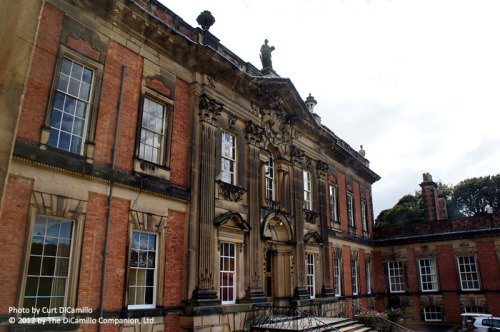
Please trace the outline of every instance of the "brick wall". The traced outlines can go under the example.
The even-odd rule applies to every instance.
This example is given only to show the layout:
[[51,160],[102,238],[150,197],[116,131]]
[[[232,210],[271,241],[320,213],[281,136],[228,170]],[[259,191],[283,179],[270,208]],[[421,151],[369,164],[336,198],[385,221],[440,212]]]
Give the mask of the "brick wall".
[[172,183],[186,188],[188,187],[190,170],[189,163],[189,157],[188,153],[190,144],[191,125],[189,85],[184,81],[180,79],[176,80],[174,113],[172,139],[171,156],[171,176],[170,178]]
[[407,258],[407,276],[408,284],[410,292],[418,292],[419,290],[419,283],[417,269],[418,271],[418,263],[416,260],[415,254],[415,250],[412,248],[408,248],[407,250],[406,248]]
[[373,224],[374,220],[372,202],[371,191],[370,189],[366,189],[366,203],[368,223],[368,227],[370,234],[370,238],[373,238]]
[[184,243],[185,225],[185,214],[180,212],[170,211],[168,221],[167,227],[165,275],[164,307],[178,306],[181,304],[182,294],[183,268]]
[[122,70],[122,66],[126,65],[126,73],[124,85],[123,98],[117,148],[116,163],[116,168],[126,172],[131,172],[135,148],[138,112],[141,89],[143,58],[130,50],[110,40],[108,47],[106,58],[98,117],[95,140],[95,151],[94,160],[98,163],[107,164],[111,164],[112,160],[112,149],[114,142],[118,105],[121,86]]
[[94,194],[89,194],[82,249],[78,293],[78,307],[88,307],[96,311],[100,304],[100,295],[103,258],[102,254],[104,249],[105,230],[108,206],[108,200],[106,196]]
[[22,267],[23,256],[30,203],[33,181],[29,179],[14,176],[10,175],[7,182],[6,191],[0,223],[0,233],[2,236],[2,241],[0,241],[0,259],[2,263],[2,267],[0,270],[0,280],[2,280],[0,287],[0,314],[8,314],[9,307],[15,307],[17,298],[20,275]]
[[342,248],[343,273],[344,287],[344,295],[348,296],[353,294],[352,293],[352,287],[351,266],[351,256],[350,247],[348,246],[343,245]]
[[339,207],[338,205],[339,211],[339,215],[341,223],[341,230],[346,233],[350,232],[349,231],[348,227],[347,206],[346,187],[345,176],[342,172],[338,172],[338,195],[339,195],[338,199]]
[[17,134],[19,139],[33,143],[40,141],[41,127],[44,122],[51,86],[56,58],[60,40],[64,14],[60,11],[49,4],[45,3],[43,10],[31,68],[25,95],[30,97],[24,99]]
[[[360,248],[359,251],[359,256],[358,263],[359,275],[358,273],[360,280],[359,279],[358,283],[360,286],[360,294],[366,294],[367,292],[367,288],[366,283],[367,283],[366,279],[365,260],[365,252],[364,250]],[[366,306],[363,307],[366,308]]]
[[458,290],[458,285],[456,267],[453,249],[451,245],[436,245],[437,255],[437,260],[439,275],[441,290],[444,291],[454,291]]
[[131,201],[114,198],[112,202],[112,211],[110,221],[110,226],[106,275],[105,293],[104,310],[119,310],[123,308],[125,303],[124,298],[125,283],[127,266],[128,251],[129,207]]
[[[500,268],[498,262],[495,245],[493,242],[484,242],[482,243],[476,243],[477,253],[480,276],[483,288],[486,292],[491,291],[500,291]],[[500,306],[500,302],[496,305]]]
[[361,214],[361,200],[360,194],[361,194],[360,190],[359,183],[353,180],[354,205],[353,207],[354,211],[355,222],[356,228],[356,232],[359,237],[362,237],[363,235],[362,221]]
[[461,317],[459,297],[457,294],[444,294],[443,296],[445,304],[446,321],[449,322],[461,322]]

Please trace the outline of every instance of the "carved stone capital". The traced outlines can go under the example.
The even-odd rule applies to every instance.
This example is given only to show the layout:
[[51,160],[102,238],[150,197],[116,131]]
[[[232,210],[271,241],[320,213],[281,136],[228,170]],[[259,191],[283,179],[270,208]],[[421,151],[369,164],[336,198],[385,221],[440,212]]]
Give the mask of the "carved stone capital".
[[301,150],[294,146],[292,146],[291,154],[292,164],[297,167],[301,167],[303,161],[305,156],[305,151]]
[[322,161],[318,161],[316,166],[317,170],[318,177],[321,179],[325,179],[326,177],[326,172],[328,171],[329,167],[327,163]]
[[246,128],[246,137],[249,143],[256,146],[260,146],[262,144],[264,137],[264,132],[265,134],[264,128],[261,127],[255,124],[251,121],[250,120]]
[[199,106],[200,112],[201,120],[209,123],[213,125],[216,125],[218,117],[219,117],[223,109],[223,104],[216,102],[215,99],[210,98],[204,94],[200,98]]

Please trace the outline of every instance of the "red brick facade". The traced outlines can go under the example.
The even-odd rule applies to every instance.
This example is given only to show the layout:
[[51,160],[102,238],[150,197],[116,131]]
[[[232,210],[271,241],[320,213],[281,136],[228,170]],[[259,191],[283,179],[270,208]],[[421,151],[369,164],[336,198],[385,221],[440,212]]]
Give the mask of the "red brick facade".
[[17,135],[18,139],[28,141],[33,145],[40,141],[41,129],[44,122],[54,71],[61,33],[64,15],[61,11],[46,3],[43,8],[41,20],[30,73],[26,89],[26,95],[30,98],[25,98],[20,117]]
[[0,270],[0,279],[3,280],[0,290],[0,313],[8,313],[10,307],[17,307],[18,283],[22,266],[25,241],[25,236],[28,220],[33,180],[20,177],[10,176],[7,185],[7,194],[5,198],[3,211],[0,220],[0,232],[4,240],[0,244],[0,256],[3,266]]

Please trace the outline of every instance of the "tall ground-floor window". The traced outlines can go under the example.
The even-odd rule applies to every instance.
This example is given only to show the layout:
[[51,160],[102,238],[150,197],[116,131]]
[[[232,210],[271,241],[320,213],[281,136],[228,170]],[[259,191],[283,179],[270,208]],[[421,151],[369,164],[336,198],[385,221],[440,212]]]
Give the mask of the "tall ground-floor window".
[[132,309],[141,308],[154,308],[156,304],[157,270],[157,257],[158,247],[157,235],[154,233],[139,231],[133,231],[132,237],[131,254],[129,272],[128,301],[128,307]]
[[220,268],[220,295],[222,302],[222,304],[235,303],[236,295],[236,245],[233,243],[221,243]]
[[307,254],[306,262],[307,278],[307,286],[308,292],[311,298],[315,298],[315,278],[314,259],[314,255],[312,254]]
[[31,307],[41,309],[36,316],[42,317],[55,316],[62,316],[58,308],[67,306],[68,280],[69,282],[73,231],[73,221],[71,220],[40,216],[36,216],[31,244],[24,296],[23,307],[29,308],[32,313]]
[[351,260],[351,267],[352,285],[352,293],[353,295],[357,295],[358,293],[358,286],[357,267],[357,261],[355,260]]
[[333,260],[333,272],[334,290],[335,296],[340,296],[341,294],[341,279],[340,262],[340,258],[338,257],[334,257]]

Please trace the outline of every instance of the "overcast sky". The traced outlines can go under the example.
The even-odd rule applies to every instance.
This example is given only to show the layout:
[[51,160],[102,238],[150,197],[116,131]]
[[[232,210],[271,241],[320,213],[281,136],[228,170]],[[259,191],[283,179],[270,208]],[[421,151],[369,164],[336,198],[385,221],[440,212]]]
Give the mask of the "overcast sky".
[[322,118],[322,122],[356,150],[363,144],[371,169],[383,178],[373,185],[374,214],[393,206],[399,198],[418,189],[424,172],[430,172],[434,179],[449,184],[456,184],[466,178],[497,174],[500,169],[500,1],[421,0],[415,1],[393,0],[350,1],[332,0],[211,0],[161,1],[192,26],[197,26],[196,18],[202,10],[210,10],[217,21],[209,30],[227,47],[241,58],[261,68],[259,52],[265,38],[276,48],[272,55],[274,69],[282,77],[289,77],[304,100],[310,92],[318,102],[315,110]]

